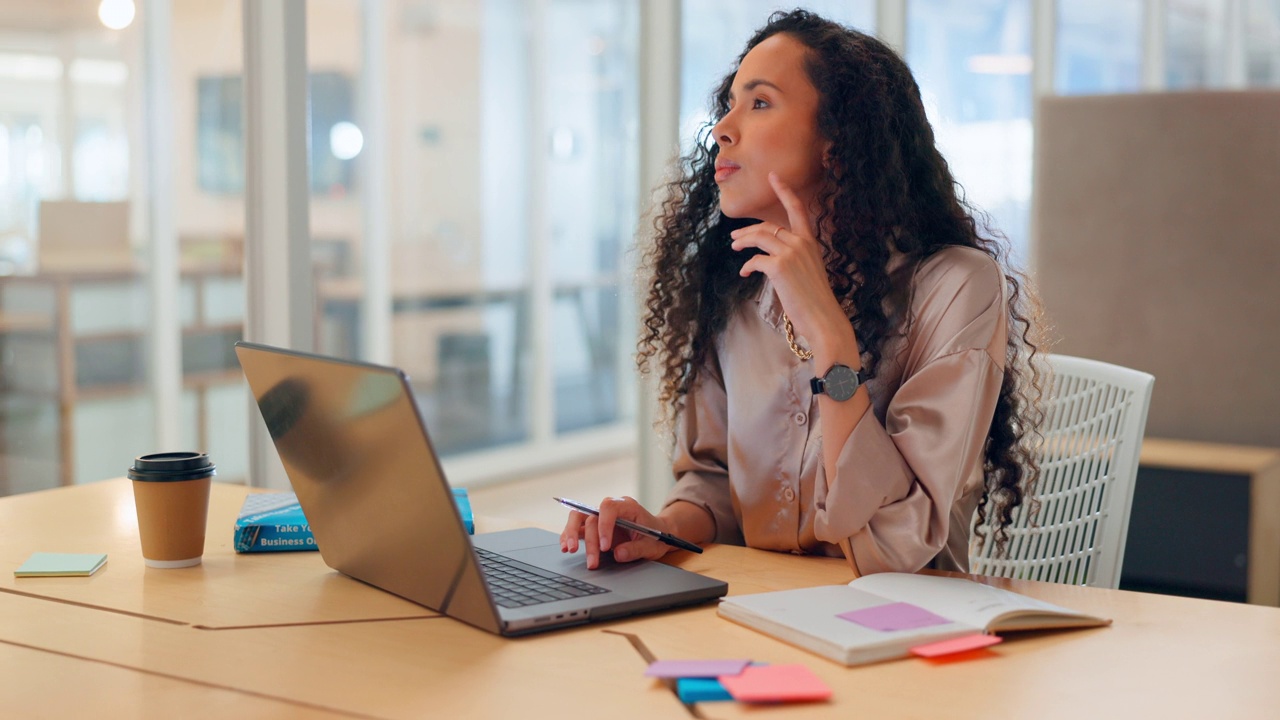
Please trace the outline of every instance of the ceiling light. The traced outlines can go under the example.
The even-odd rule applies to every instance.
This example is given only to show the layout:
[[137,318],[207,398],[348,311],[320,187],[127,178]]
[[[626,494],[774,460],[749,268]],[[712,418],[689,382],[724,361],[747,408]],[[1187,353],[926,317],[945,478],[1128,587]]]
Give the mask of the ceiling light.
[[355,124],[347,121],[341,121],[332,126],[330,132],[330,151],[337,158],[341,160],[349,160],[355,158],[363,148],[363,134]]
[[98,9],[98,16],[103,25],[112,30],[120,30],[129,26],[135,17],[135,6],[133,0],[102,0]]

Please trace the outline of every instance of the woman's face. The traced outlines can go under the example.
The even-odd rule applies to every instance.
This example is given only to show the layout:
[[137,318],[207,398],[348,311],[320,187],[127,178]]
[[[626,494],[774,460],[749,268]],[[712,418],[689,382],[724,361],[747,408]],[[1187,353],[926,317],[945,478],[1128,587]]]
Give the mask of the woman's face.
[[808,49],[788,34],[776,34],[759,43],[742,60],[730,89],[730,111],[712,129],[719,148],[715,178],[720,190],[720,203],[723,214],[735,218],[752,218],[788,226],[786,212],[768,180],[768,174],[773,171],[810,207],[825,178],[823,158],[831,143],[818,133],[816,117],[820,97],[803,67]]

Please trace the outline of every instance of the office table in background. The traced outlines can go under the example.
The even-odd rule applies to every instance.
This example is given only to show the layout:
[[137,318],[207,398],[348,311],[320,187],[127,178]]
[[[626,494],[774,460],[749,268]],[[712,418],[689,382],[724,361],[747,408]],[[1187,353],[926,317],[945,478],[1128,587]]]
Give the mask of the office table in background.
[[1143,442],[1127,542],[1121,588],[1221,599],[1233,599],[1280,607],[1280,449],[1146,437]]
[[[0,671],[0,707],[5,715],[136,717],[185,715],[211,717],[535,717],[565,713],[627,718],[780,716],[813,718],[855,714],[865,717],[1260,717],[1280,708],[1280,609],[1108,590],[1016,581],[990,581],[1020,592],[1116,620],[1108,629],[1010,635],[1002,645],[959,661],[906,660],[854,668],[843,667],[717,617],[710,605],[511,640],[490,635],[330,571],[316,553],[234,554],[230,528],[247,488],[214,484],[204,565],[182,570],[146,569],[139,554],[129,484],[119,480],[0,499]],[[688,711],[662,684],[645,677],[641,649],[659,659],[746,657],[769,663],[803,663],[835,690],[831,703],[763,708],[705,702]],[[672,554],[671,563],[728,580],[732,594],[845,582],[852,578],[843,561],[713,545],[704,555]],[[90,578],[13,579],[12,571],[33,551],[108,552],[108,565]]]
[[[11,456],[0,476],[0,494],[6,495],[97,479],[103,450],[92,431],[95,406],[100,414],[105,404],[148,393],[145,363],[148,335],[144,298],[148,274],[138,267],[96,268],[91,261],[88,268],[45,270],[33,275],[0,275],[0,350],[10,357],[4,366],[5,382],[0,385],[0,401],[9,405],[0,416],[0,456]],[[239,260],[182,262],[179,296],[184,307],[181,340],[185,362],[182,377],[184,391],[193,394],[198,410],[195,416],[195,445],[207,448],[211,429],[218,421],[207,403],[221,391],[244,383],[230,346],[242,336],[242,319],[220,310],[215,299],[238,288],[242,271]],[[44,449],[44,435],[22,433],[24,424],[52,422],[53,447]]]

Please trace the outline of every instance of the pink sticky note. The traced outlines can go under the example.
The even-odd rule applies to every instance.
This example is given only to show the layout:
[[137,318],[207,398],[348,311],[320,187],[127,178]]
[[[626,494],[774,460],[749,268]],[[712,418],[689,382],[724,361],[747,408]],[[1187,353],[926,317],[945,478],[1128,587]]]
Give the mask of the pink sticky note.
[[910,603],[898,602],[842,613],[838,617],[878,631],[892,631],[918,628],[951,623],[951,621]]
[[833,692],[823,681],[804,665],[788,665],[749,666],[736,676],[721,676],[719,681],[735,700],[742,702],[790,702],[827,700]]
[[918,646],[911,648],[910,652],[918,656],[931,658],[973,650],[990,646],[1001,642],[1002,638],[994,635],[974,634]]
[[646,677],[667,678],[710,678],[737,675],[750,664],[750,660],[744,659],[728,659],[726,660],[659,660],[651,663],[645,673]]

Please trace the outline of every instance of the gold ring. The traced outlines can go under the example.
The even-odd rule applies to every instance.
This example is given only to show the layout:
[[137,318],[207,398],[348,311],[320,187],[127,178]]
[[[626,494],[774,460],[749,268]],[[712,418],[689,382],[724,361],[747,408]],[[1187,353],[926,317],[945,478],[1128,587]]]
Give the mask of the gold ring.
[[778,226],[775,230],[773,234],[774,238],[778,240],[778,233],[782,230],[782,226]]

